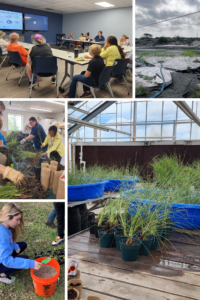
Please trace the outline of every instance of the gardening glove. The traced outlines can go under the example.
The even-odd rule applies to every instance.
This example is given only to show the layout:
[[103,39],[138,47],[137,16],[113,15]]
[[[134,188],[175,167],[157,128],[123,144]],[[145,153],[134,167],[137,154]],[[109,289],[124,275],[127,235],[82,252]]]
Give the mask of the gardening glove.
[[20,142],[21,146],[22,145],[27,141],[24,139],[22,139]]
[[22,187],[23,183],[25,180],[25,176],[20,172],[13,169],[9,167],[6,167],[4,172],[3,173],[3,179],[8,179],[14,183],[19,190]]

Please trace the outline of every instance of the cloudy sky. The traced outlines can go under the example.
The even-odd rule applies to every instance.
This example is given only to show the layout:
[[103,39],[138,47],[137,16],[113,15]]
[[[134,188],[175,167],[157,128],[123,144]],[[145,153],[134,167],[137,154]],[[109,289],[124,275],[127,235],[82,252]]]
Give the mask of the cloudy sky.
[[[119,101],[117,105],[114,104],[104,111],[101,115],[101,121],[100,118],[100,114],[98,117],[98,124],[103,123],[103,125],[109,126],[109,124],[116,122],[116,117],[119,125],[117,130],[120,130],[133,133],[133,126],[128,125],[124,126],[120,126],[120,124],[125,124],[129,122],[133,122],[133,104],[131,108],[131,103],[126,101]],[[147,118],[148,121],[161,121],[162,115],[162,101],[148,101]],[[171,101],[164,101],[164,108],[163,121],[172,121],[176,119],[176,112],[177,106]],[[190,124],[178,124],[177,127],[177,140],[186,140],[190,139]],[[137,102],[137,122],[144,122],[146,113],[146,102]],[[156,138],[161,136],[161,125],[148,125],[147,128],[147,136]],[[80,127],[80,137],[86,137],[91,139],[86,141],[93,141],[92,137],[94,137],[94,129],[86,127]],[[172,124],[168,125],[163,125],[163,136],[168,137],[173,137],[173,125]],[[192,139],[199,139],[200,130],[198,126],[194,124],[192,132]],[[145,137],[145,126],[139,125],[137,127],[137,137]],[[116,132],[109,132],[101,131],[101,137],[116,137]],[[189,118],[178,108],[178,120],[189,120]],[[81,108],[87,110],[91,107],[101,101],[88,101],[85,107]],[[200,118],[200,104],[196,107],[197,101],[194,101],[194,108],[195,114],[197,108],[197,114]],[[76,112],[72,116],[79,117],[84,114]],[[125,135],[121,134],[117,134],[117,137],[128,137]],[[186,101],[191,108],[192,101]],[[98,137],[100,137],[100,132],[98,129]],[[142,139],[138,139],[138,141],[142,141]],[[109,141],[108,139],[103,141]],[[93,120],[90,122],[94,122]]]
[[[144,25],[153,23],[187,14],[197,12],[195,11],[200,11],[200,0],[135,0],[136,6],[135,5],[136,13],[136,28]],[[153,35],[153,37],[160,36],[173,37],[178,35],[182,37],[196,37],[200,37],[200,13],[185,17],[171,21],[169,21],[148,27],[145,27],[140,29],[136,29],[136,36],[137,38],[141,37],[144,33],[149,33]]]

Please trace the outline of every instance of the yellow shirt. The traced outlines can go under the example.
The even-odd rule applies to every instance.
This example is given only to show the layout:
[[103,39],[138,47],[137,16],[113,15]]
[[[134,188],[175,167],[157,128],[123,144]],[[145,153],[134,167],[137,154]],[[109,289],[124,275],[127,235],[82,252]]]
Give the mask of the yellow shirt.
[[107,48],[108,49],[102,48],[102,50],[100,56],[104,59],[106,59],[106,66],[112,66],[116,59],[121,59],[121,55],[119,51],[117,46],[115,45],[113,45]]
[[48,133],[47,135],[45,139],[45,140],[42,145],[46,146],[48,143],[48,149],[47,154],[48,154],[54,151],[57,151],[60,156],[62,157],[65,153],[65,147],[62,141],[62,136],[57,132],[55,136],[53,138],[53,143],[52,147],[50,143],[51,139],[51,137]]

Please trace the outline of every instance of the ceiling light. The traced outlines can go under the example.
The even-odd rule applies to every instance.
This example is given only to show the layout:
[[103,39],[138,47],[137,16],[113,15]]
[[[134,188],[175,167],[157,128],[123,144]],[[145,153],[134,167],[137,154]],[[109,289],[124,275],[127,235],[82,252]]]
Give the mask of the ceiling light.
[[44,100],[47,102],[53,103],[65,106],[65,103],[63,103],[56,101],[48,100]]
[[99,5],[103,7],[110,7],[115,6],[111,4],[106,2],[98,2],[100,3],[96,3],[94,4]]
[[48,109],[39,108],[31,107],[29,108],[33,110],[38,110],[43,111],[52,112],[52,110]]

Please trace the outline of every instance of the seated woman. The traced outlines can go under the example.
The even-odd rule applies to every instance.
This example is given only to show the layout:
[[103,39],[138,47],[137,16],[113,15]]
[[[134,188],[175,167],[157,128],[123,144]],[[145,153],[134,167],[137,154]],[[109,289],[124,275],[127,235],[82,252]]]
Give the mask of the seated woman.
[[[125,57],[125,53],[124,53],[122,48],[117,44],[117,40],[116,37],[112,36],[109,36],[106,41],[106,43],[102,49],[101,53],[100,54],[101,57],[106,60],[106,66],[112,66],[114,63],[116,59],[126,58]],[[87,59],[92,59],[92,57],[88,55],[83,56]]]
[[28,269],[30,268],[39,270],[41,266],[41,263],[29,259],[28,255],[19,255],[27,248],[27,244],[24,242],[15,242],[18,238],[19,233],[23,234],[24,224],[23,216],[23,212],[18,206],[13,203],[9,203],[4,205],[0,213],[0,282],[4,283],[9,284],[15,281],[15,277],[9,275],[21,269]]
[[83,88],[84,92],[82,96],[79,97],[82,98],[87,98],[92,96],[89,86],[88,88],[84,83],[91,86],[98,86],[99,82],[99,78],[103,69],[104,69],[104,62],[102,58],[101,56],[100,58],[101,49],[100,45],[94,44],[89,47],[89,53],[91,58],[92,58],[88,65],[87,71],[82,71],[80,75],[75,75],[72,80],[68,94],[64,95],[61,96],[64,98],[75,98],[77,81],[83,83]]
[[[89,36],[89,32],[88,31],[85,35],[85,41],[90,41],[91,40]],[[82,49],[83,48],[84,50],[86,44],[87,47],[89,45],[87,43],[83,43]]]
[[[35,46],[29,49],[28,54],[28,60],[26,65],[26,69],[29,80],[29,89],[31,86],[32,77],[33,63],[33,58],[36,56],[48,57],[52,57],[53,56],[52,51],[50,45],[46,43],[46,41],[45,37],[40,34],[33,34],[31,37],[31,41]],[[51,80],[52,84],[54,84],[56,83],[56,79],[54,75]],[[33,84],[34,87],[35,83],[35,81]]]
[[[84,35],[85,34],[81,33],[79,39],[79,40],[84,41],[85,39]],[[83,45],[83,43],[79,42],[75,42],[74,45],[76,49],[77,47],[77,45]],[[82,49],[83,48],[79,49],[82,50]]]
[[120,40],[119,41],[119,45],[128,45],[129,43],[129,37],[128,36],[124,34]]
[[[2,133],[0,131],[0,147],[4,146],[7,147],[6,140]],[[3,122],[0,118],[0,130],[1,130],[3,126]]]
[[56,160],[59,164],[63,155],[64,157],[65,151],[65,147],[62,140],[62,136],[57,132],[57,127],[54,125],[49,127],[49,132],[46,137],[42,145],[41,144],[41,148],[45,147],[48,143],[48,151],[47,151],[43,154],[50,154],[50,159],[55,160]]

